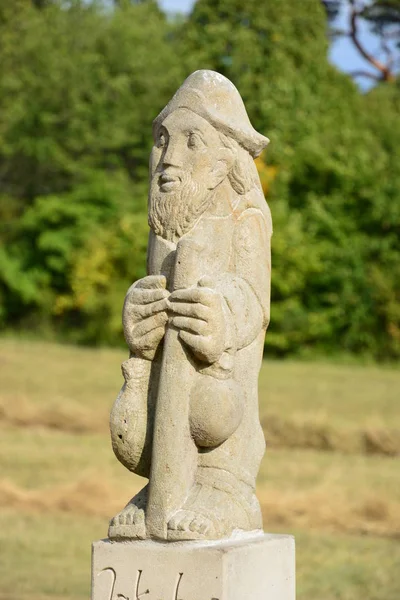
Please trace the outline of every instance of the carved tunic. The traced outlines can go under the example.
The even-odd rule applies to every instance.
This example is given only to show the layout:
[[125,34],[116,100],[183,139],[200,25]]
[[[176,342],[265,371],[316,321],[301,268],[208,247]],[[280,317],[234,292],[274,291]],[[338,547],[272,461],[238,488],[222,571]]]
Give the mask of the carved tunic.
[[[194,286],[205,274],[211,278],[213,286],[224,296],[226,313],[230,323],[230,331],[224,351],[216,362],[209,364],[197,360],[178,338],[178,332],[168,329],[153,362],[133,357],[125,363],[124,369],[127,380],[122,392],[116,418],[121,423],[121,408],[125,414],[122,422],[129,423],[124,435],[125,445],[115,434],[113,441],[117,456],[127,467],[141,475],[153,478],[148,511],[148,523],[154,518],[159,523],[152,533],[161,537],[166,536],[165,529],[168,518],[184,500],[195,480],[223,489],[232,489],[244,507],[251,499],[260,462],[265,449],[264,436],[259,422],[257,381],[262,357],[264,338],[269,319],[270,289],[270,247],[271,225],[266,213],[256,206],[249,206],[249,198],[240,198],[233,210],[221,216],[205,213],[193,229],[174,244],[150,232],[148,259],[148,275],[165,275],[169,291]],[[202,432],[209,427],[218,438],[218,444],[203,446],[196,439],[196,423],[191,422],[190,407],[202,403]],[[136,465],[131,463],[133,440],[137,433]],[[132,398],[135,383],[137,387],[134,412],[125,392]],[[164,401],[166,405],[164,410],[156,406]],[[174,493],[167,494],[169,485],[175,489]],[[233,410],[235,414],[230,426],[230,414]],[[180,459],[182,451],[185,456],[185,465]],[[164,386],[161,399],[160,386]],[[127,435],[132,444],[126,443]]]

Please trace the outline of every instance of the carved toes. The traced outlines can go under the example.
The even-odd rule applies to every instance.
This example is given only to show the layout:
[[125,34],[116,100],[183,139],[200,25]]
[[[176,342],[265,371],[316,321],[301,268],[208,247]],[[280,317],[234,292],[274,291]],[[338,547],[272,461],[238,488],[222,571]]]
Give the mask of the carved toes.
[[179,510],[171,519],[167,527],[172,530],[176,530],[187,531],[191,522],[193,521],[196,515],[193,512],[184,510]]
[[191,522],[190,527],[191,532],[196,532],[200,534],[205,535],[212,529],[212,524],[210,520],[202,516],[198,516]]
[[134,505],[128,505],[127,507],[112,519],[111,524],[115,526],[118,525],[134,525],[144,521],[144,513],[143,509],[141,509]]
[[213,527],[212,521],[205,516],[189,510],[179,510],[171,519],[168,524],[168,529],[170,533],[170,537],[179,537],[182,533],[184,539],[198,539],[198,538],[206,535],[212,531]]
[[122,538],[133,539],[142,539],[146,537],[145,528],[145,517],[143,509],[139,508],[134,505],[128,505],[125,509],[118,514],[110,521],[109,534],[110,539],[118,539]]

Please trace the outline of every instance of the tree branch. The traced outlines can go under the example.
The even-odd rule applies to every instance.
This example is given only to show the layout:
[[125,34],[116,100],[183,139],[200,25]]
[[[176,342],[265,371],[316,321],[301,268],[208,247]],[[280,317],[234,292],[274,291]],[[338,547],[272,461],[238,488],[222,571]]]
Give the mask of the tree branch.
[[354,7],[354,2],[350,2],[352,6],[350,14],[350,36],[354,44],[359,52],[363,57],[366,60],[378,70],[381,74],[381,79],[385,81],[390,81],[394,79],[394,76],[389,67],[378,60],[368,52],[361,43],[358,37],[358,24],[357,20],[361,13]]
[[348,74],[352,77],[366,77],[374,80],[375,81],[381,81],[382,77],[373,73],[367,71],[357,70],[359,71],[354,71]]

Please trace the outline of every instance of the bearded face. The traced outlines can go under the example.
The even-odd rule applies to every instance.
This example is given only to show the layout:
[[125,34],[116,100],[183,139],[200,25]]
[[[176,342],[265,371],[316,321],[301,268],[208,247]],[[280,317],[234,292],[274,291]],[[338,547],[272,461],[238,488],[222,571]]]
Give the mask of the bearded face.
[[[186,233],[191,230],[199,218],[210,204],[212,195],[209,189],[203,184],[192,179],[188,172],[175,171],[173,175],[169,172],[154,174],[150,185],[149,208],[149,224],[156,234],[175,243]],[[175,190],[168,192],[161,190],[163,178],[173,181],[176,182]]]
[[149,198],[149,225],[157,235],[175,243],[186,233],[190,231],[212,201],[214,188],[227,176],[228,165],[223,153],[227,150],[222,148],[218,132],[206,120],[186,109],[178,109],[169,115],[162,124],[152,152],[150,166],[151,176]]

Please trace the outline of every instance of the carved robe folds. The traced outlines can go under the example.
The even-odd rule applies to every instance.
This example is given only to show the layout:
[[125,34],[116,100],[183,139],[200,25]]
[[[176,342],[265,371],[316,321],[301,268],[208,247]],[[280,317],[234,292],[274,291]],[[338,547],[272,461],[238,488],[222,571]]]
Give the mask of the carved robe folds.
[[[270,278],[270,247],[271,227],[263,209],[257,207],[258,197],[251,202],[248,195],[235,197],[236,205],[229,210],[213,210],[206,211],[192,230],[181,238],[176,245],[150,232],[148,251],[148,275],[165,275],[169,292],[196,286],[200,280],[206,281],[206,286],[219,291],[223,298],[225,343],[222,353],[212,362],[200,361],[180,339],[178,330],[169,324],[153,361],[133,356],[122,365],[125,383],[111,413],[111,428],[113,449],[118,458],[129,470],[150,479],[149,495],[146,501],[146,532],[142,535],[163,539],[174,539],[167,532],[167,524],[197,485],[199,495],[209,488],[218,489],[234,498],[228,511],[222,506],[215,538],[231,534],[233,521],[237,529],[251,530],[261,528],[262,524],[258,502],[254,494],[255,480],[265,448],[264,436],[259,422],[257,382],[262,356],[265,331],[269,320]],[[226,199],[219,204],[226,206]]]

